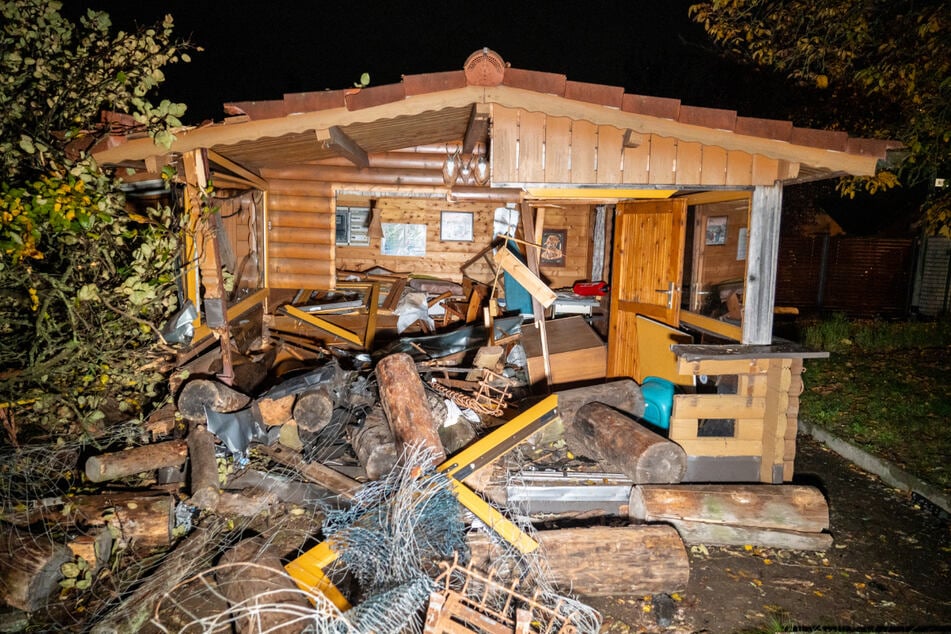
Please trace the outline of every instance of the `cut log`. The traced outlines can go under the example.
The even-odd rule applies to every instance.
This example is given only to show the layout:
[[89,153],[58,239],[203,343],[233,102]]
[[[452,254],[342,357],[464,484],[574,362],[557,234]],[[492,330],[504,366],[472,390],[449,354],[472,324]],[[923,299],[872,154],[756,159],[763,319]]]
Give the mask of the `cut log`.
[[100,527],[87,534],[78,536],[69,542],[68,546],[74,555],[81,558],[87,562],[93,574],[109,563],[114,541],[110,528]]
[[293,416],[293,408],[296,397],[296,394],[290,394],[277,398],[270,398],[264,397],[257,400],[263,423],[268,427],[282,425],[290,421]]
[[118,527],[121,540],[136,550],[148,550],[156,548],[166,548],[171,544],[175,522],[175,513],[176,499],[170,495],[153,495],[151,496],[141,496],[137,499],[126,499],[116,502],[109,508],[113,513],[106,512],[105,517],[108,523]]
[[179,411],[185,419],[191,422],[205,422],[205,408],[224,413],[233,412],[243,408],[250,402],[251,398],[237,391],[218,381],[207,379],[196,379],[184,384],[176,400]]
[[200,509],[214,511],[220,496],[217,459],[215,447],[216,441],[215,435],[208,431],[205,425],[193,422],[190,427],[187,441],[190,465],[189,476],[189,481],[191,493],[189,504]]
[[121,451],[102,454],[88,458],[85,465],[85,475],[91,482],[103,482],[165,467],[181,467],[187,459],[188,449],[186,442],[182,440],[173,440],[131,448]]
[[[603,403],[621,411],[640,417],[644,411],[644,403],[639,385],[633,379],[619,379],[605,383],[557,391],[558,401],[558,410],[563,423],[550,425],[530,441],[535,445],[546,444],[563,436],[569,445],[578,443],[573,439],[575,414],[579,408],[588,403],[595,402]],[[552,435],[559,434],[558,438]]]
[[35,534],[29,531],[7,526],[2,534],[2,549],[0,549],[0,599],[9,606],[28,612],[36,611],[44,606],[48,597],[58,588],[58,583],[63,576],[60,568],[63,564],[73,560],[74,556],[72,552],[67,546],[54,542],[46,533],[40,532]]
[[303,631],[307,626],[308,619],[302,617],[313,610],[310,603],[290,576],[286,573],[278,555],[260,538],[244,539],[223,554],[215,571],[218,586],[232,608],[235,629],[240,634],[249,634],[255,632],[272,632],[276,634],[295,634]]
[[428,405],[427,399],[423,384],[415,368],[415,364],[411,356],[405,353],[397,353],[385,357],[379,361],[375,370],[379,385],[380,401],[387,418],[401,451],[410,446],[422,447],[430,452],[433,464],[439,464],[445,460],[445,452],[437,431],[437,424]]
[[676,483],[681,481],[686,472],[686,454],[680,446],[647,429],[633,418],[602,403],[587,403],[577,410],[574,420],[574,433],[568,445],[573,452],[596,460],[602,463],[606,470],[618,471],[628,476],[635,484],[646,483]]
[[754,484],[706,485],[683,484],[675,486],[651,485],[633,487],[630,498],[629,511],[631,518],[647,522],[669,522],[677,520],[752,528],[774,529],[812,533],[819,533],[829,528],[829,511],[827,502],[819,490],[811,486]]
[[351,439],[351,445],[364,469],[369,480],[377,480],[389,473],[397,463],[399,457],[395,438],[381,407],[374,407],[367,415],[362,425],[353,432]]
[[[628,594],[636,595],[679,592],[686,589],[689,577],[689,559],[682,540],[673,527],[664,525],[633,525],[624,527],[567,528],[556,530],[540,531],[532,536],[540,543],[539,552],[550,572],[550,578],[556,586],[584,596],[614,596]],[[469,538],[473,564],[486,571],[498,557],[497,546],[490,545],[488,537],[474,532]]]
[[700,544],[718,546],[752,546],[790,550],[826,551],[832,547],[833,539],[831,534],[823,532],[806,532],[744,527],[682,520],[670,520],[671,525],[678,531],[685,544]]
[[299,428],[309,432],[318,432],[330,423],[334,407],[334,400],[329,386],[321,385],[299,394],[293,407],[293,417]]

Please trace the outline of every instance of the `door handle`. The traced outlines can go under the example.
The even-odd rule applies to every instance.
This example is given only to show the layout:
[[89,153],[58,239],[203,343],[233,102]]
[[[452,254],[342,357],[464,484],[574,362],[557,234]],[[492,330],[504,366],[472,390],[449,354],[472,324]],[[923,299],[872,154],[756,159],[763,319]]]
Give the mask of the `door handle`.
[[673,306],[673,298],[675,293],[679,290],[674,282],[670,282],[668,289],[655,289],[657,293],[662,293],[667,294],[667,309],[671,309]]

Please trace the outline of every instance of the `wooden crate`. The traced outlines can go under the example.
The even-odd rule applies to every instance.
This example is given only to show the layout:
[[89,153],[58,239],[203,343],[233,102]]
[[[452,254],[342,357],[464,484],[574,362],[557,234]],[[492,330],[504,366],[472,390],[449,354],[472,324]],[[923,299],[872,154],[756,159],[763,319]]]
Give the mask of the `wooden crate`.
[[[552,384],[557,385],[600,379],[606,376],[607,351],[605,343],[593,328],[580,316],[549,320],[545,324],[547,336]],[[532,324],[527,324],[522,327],[522,343],[525,351],[530,381],[533,385],[545,383],[545,369],[539,328]]]

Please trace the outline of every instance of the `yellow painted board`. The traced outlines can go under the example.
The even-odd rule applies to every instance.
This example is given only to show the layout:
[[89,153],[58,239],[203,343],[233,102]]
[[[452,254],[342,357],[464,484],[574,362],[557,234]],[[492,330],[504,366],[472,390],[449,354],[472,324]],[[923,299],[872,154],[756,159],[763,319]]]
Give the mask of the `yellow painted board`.
[[[557,407],[557,394],[552,394],[449,458],[437,467],[437,470],[451,476],[455,475],[462,470],[471,467],[470,471],[484,465],[475,463],[488,454],[507,451],[514,447],[510,440],[518,438],[521,433]],[[535,433],[541,427],[557,420],[556,416],[550,419],[537,429],[532,429],[530,433]]]
[[485,524],[523,554],[531,553],[538,548],[538,543],[525,533],[493,507],[463,484],[451,477],[455,495],[460,502]]
[[290,562],[285,567],[286,572],[291,576],[302,590],[309,592],[318,592],[324,595],[340,610],[344,611],[350,608],[350,604],[340,591],[324,573],[323,570],[337,559],[338,555],[327,542],[322,542]]
[[363,346],[363,338],[352,332],[314,315],[309,314],[293,306],[288,305],[281,308],[285,313],[289,315],[332,334],[346,341]]

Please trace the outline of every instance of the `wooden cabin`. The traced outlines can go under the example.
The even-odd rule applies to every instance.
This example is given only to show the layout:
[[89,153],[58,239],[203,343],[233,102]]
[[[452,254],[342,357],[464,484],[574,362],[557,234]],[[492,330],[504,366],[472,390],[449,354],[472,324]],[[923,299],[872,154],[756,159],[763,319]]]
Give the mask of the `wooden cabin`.
[[[783,185],[844,175],[871,176],[894,143],[854,138],[842,132],[798,128],[788,121],[748,118],[731,111],[682,104],[677,100],[626,93],[622,87],[585,83],[557,74],[509,67],[498,54],[485,48],[470,55],[460,70],[404,76],[400,84],[284,95],[281,100],[226,103],[226,121],[182,131],[167,152],[145,139],[128,140],[94,152],[100,164],[135,168],[143,179],[156,175],[165,164],[183,163],[188,187],[199,193],[210,180],[221,199],[224,239],[218,260],[249,292],[336,288],[343,278],[337,272],[381,269],[461,282],[469,278],[490,283],[498,272],[484,255],[495,237],[495,219],[516,211],[521,244],[563,246],[537,259],[537,276],[553,289],[569,288],[578,280],[609,281],[609,295],[603,298],[606,344],[602,376],[642,379],[652,374],[688,387],[718,376],[730,376],[730,394],[690,392],[675,396],[669,433],[696,461],[696,472],[706,479],[782,481],[791,479],[802,359],[812,353],[773,342],[774,298]],[[201,260],[201,243],[192,250],[187,293],[206,312],[220,268]],[[700,428],[709,418],[734,422],[728,435],[705,436]],[[220,324],[224,314],[205,314],[209,326]],[[373,333],[365,333],[354,341],[367,344]]]

